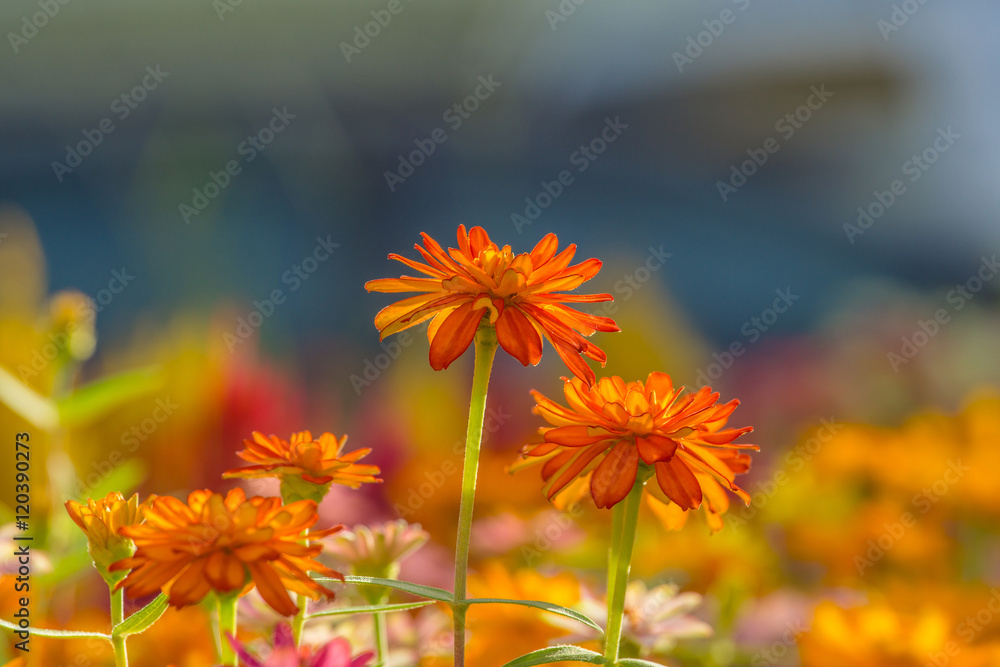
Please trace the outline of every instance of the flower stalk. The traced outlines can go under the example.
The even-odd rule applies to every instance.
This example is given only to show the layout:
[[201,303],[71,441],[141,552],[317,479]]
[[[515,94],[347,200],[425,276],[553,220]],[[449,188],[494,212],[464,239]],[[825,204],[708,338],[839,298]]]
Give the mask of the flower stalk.
[[292,627],[293,642],[296,647],[300,646],[305,619],[307,600],[306,596],[299,594],[296,597],[296,603],[299,610],[293,618]]
[[223,595],[219,594],[218,599],[219,643],[221,664],[225,667],[238,667],[238,658],[227,635],[235,640],[237,631],[237,595]]
[[[373,613],[374,628],[374,632],[376,647],[376,663],[375,667],[383,667],[387,663],[389,653],[387,619],[386,614],[381,612]],[[385,596],[380,604],[384,604],[387,600],[389,596]]]
[[617,565],[621,548],[622,534],[622,526],[624,519],[625,503],[619,503],[612,507],[612,519],[607,578],[607,617],[610,621],[613,615],[612,607],[616,576]]
[[483,323],[475,334],[475,363],[465,453],[455,564],[454,605],[454,667],[465,667],[465,646],[467,603],[467,575],[475,494],[488,386],[494,358],[498,344],[495,328]]
[[[124,590],[111,587],[111,614],[112,628],[116,627],[124,621]],[[112,634],[112,641],[116,667],[128,667],[128,661],[125,637]]]
[[[296,602],[298,610],[293,619],[292,624],[292,635],[294,645],[297,649],[300,645],[306,614],[307,600],[309,599],[303,594],[296,595]],[[307,547],[309,546],[308,529],[305,529],[303,544]],[[287,503],[287,498],[282,500]]]
[[[620,543],[613,564],[613,575],[609,571],[609,583],[614,587],[608,591],[609,599],[609,610],[608,627],[605,639],[605,657],[608,665],[612,666],[616,664],[619,658],[619,650],[623,627],[625,601],[631,562],[637,530],[638,515],[646,478],[642,469],[624,502],[614,508],[624,504],[624,509],[621,513],[620,526],[621,526]],[[615,538],[613,534],[612,539],[612,554],[615,550],[614,546]]]

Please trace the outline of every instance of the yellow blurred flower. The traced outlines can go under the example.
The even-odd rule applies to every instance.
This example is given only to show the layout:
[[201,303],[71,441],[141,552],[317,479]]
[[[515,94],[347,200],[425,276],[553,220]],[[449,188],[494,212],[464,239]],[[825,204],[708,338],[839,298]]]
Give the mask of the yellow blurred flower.
[[799,639],[802,667],[923,667],[930,665],[957,667],[992,667],[1000,657],[997,642],[977,644],[956,629],[962,627],[961,622],[946,610],[932,603],[917,605],[894,605],[882,600],[848,610],[826,600],[817,607],[812,625]]
[[130,664],[143,665],[160,665],[171,664],[177,667],[203,667],[216,664],[217,660],[215,642],[212,631],[212,620],[209,615],[202,607],[194,606],[181,609],[170,607],[157,622],[150,627],[147,631],[129,638],[128,644]]
[[1000,515],[1000,485],[996,484],[994,472],[1000,464],[1000,396],[994,391],[984,391],[969,398],[961,411],[954,415],[928,411],[912,416],[896,429],[866,425],[849,425],[815,453],[813,464],[824,479],[855,480],[873,486],[876,492],[895,494],[910,500],[919,511],[940,505],[975,514]]
[[94,302],[83,293],[73,290],[64,290],[53,295],[49,304],[52,338],[53,342],[58,344],[61,354],[70,359],[81,361],[88,359],[94,352],[96,345],[95,327],[96,311]]
[[[567,630],[550,623],[544,612],[518,605],[504,604],[470,605],[468,616],[469,639],[466,652],[467,664],[479,667],[500,667],[516,657],[547,646],[555,639],[570,634]],[[492,597],[506,599],[543,600],[570,608],[580,601],[581,589],[579,581],[569,572],[547,577],[532,569],[522,569],[512,572],[496,561],[490,561],[483,564],[476,573],[469,577],[469,589],[472,597]],[[570,663],[553,663],[569,667]]]

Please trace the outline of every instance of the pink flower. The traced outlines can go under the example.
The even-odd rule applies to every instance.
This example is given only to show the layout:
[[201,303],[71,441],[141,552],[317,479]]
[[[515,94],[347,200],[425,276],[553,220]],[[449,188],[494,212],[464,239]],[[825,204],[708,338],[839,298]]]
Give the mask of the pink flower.
[[336,638],[314,653],[310,647],[295,648],[290,626],[286,623],[281,623],[275,629],[273,648],[266,660],[262,660],[249,652],[246,646],[227,634],[230,642],[239,657],[240,664],[246,667],[365,667],[374,656],[371,651],[352,658],[350,644],[346,639]]

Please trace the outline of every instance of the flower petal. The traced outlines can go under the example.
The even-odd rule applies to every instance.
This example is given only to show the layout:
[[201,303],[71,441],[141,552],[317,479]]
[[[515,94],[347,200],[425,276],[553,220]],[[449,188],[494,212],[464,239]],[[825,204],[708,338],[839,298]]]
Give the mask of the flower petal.
[[538,364],[542,356],[542,340],[540,335],[524,314],[518,308],[506,308],[497,321],[496,328],[498,340],[503,349],[513,356],[525,366]]
[[676,456],[667,461],[663,461],[655,463],[656,477],[659,487],[668,498],[683,509],[697,509],[702,504],[702,491],[694,474],[687,465]]
[[466,350],[472,342],[486,308],[474,309],[472,303],[465,303],[456,309],[442,323],[437,330],[431,343],[429,356],[431,365],[435,370],[441,370],[446,368]]
[[261,562],[250,562],[248,567],[259,592],[266,602],[278,613],[285,616],[293,616],[298,612],[298,608],[293,602],[280,578],[271,565]]
[[616,504],[625,498],[631,490],[636,480],[639,456],[637,446],[630,440],[621,440],[612,449],[594,471],[591,481],[591,491],[598,508],[607,508]]

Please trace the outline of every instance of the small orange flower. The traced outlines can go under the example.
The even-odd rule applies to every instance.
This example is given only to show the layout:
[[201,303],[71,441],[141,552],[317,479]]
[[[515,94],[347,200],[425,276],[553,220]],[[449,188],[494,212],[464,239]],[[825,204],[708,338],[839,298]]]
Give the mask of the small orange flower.
[[557,404],[536,391],[531,392],[537,404],[532,410],[554,426],[538,429],[545,442],[528,445],[521,454],[525,463],[534,458],[544,461],[542,472],[550,499],[579,477],[590,475],[590,492],[599,508],[608,508],[623,500],[634,485],[641,465],[646,475],[655,473],[657,485],[649,484],[650,492],[664,502],[672,502],[683,510],[699,508],[706,499],[709,513],[716,517],[729,506],[724,486],[748,503],[751,496],[734,484],[734,475],[749,470],[750,456],[737,450],[759,448],[755,445],[731,443],[752,428],[722,429],[739,401],[716,405],[719,395],[707,387],[682,397],[667,374],[654,372],[643,382],[625,383],[620,377],[604,377],[590,389],[576,378],[565,380],[564,392],[569,408]]
[[595,316],[577,311],[564,304],[612,301],[610,294],[572,295],[559,293],[576,288],[599,273],[602,262],[593,258],[569,267],[577,246],[572,244],[557,254],[558,240],[555,234],[546,235],[530,253],[513,254],[510,246],[498,247],[482,227],[474,227],[467,233],[463,224],[457,230],[458,247],[445,251],[434,239],[422,232],[424,245],[414,245],[427,263],[414,261],[393,253],[388,256],[429,277],[371,280],[365,286],[368,291],[389,292],[424,292],[384,308],[374,319],[381,339],[432,318],[428,330],[430,364],[436,371],[446,368],[469,347],[485,315],[490,326],[495,327],[499,345],[525,366],[538,364],[542,355],[542,338],[546,337],[572,373],[589,384],[594,382],[595,374],[583,360],[582,355],[605,364],[607,354],[584,338],[598,331],[612,332],[620,330],[611,318]]
[[[321,596],[332,598],[335,594],[311,579],[306,572],[313,571],[334,577],[343,577],[314,560],[321,550],[319,545],[306,546],[303,542],[307,531],[318,519],[315,502],[308,500],[282,505],[279,498],[247,497],[238,487],[224,495],[207,490],[195,491],[188,496],[187,504],[172,497],[157,497],[146,513],[146,523],[122,529],[122,533],[133,539],[137,548],[135,555],[111,565],[112,570],[132,570],[118,587],[124,587],[129,597],[138,598],[163,590],[169,597],[169,603],[178,608],[197,603],[211,591],[226,595],[248,590],[255,584],[266,602],[280,614],[292,615],[299,611],[289,595],[290,591],[315,599]],[[310,537],[320,537],[334,533],[343,527],[310,533]]]
[[324,433],[315,440],[310,431],[293,432],[290,442],[273,435],[269,437],[255,431],[252,435],[252,440],[244,440],[245,449],[237,454],[252,465],[227,471],[223,474],[224,478],[298,477],[313,484],[324,486],[334,483],[357,489],[364,483],[375,483],[383,481],[375,476],[381,473],[378,466],[355,463],[372,451],[368,447],[343,454],[348,435],[337,438],[332,433]]
[[86,505],[69,499],[65,504],[67,512],[88,538],[88,550],[96,568],[109,584],[116,584],[122,576],[109,574],[108,568],[113,562],[132,555],[134,548],[132,541],[122,533],[120,529],[142,522],[143,512],[152,498],[140,505],[137,493],[127,500],[120,492],[111,492],[104,498],[99,500],[87,499]]

